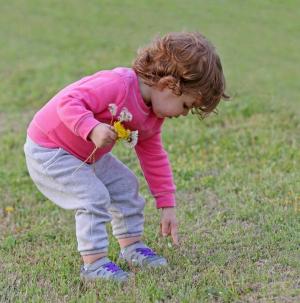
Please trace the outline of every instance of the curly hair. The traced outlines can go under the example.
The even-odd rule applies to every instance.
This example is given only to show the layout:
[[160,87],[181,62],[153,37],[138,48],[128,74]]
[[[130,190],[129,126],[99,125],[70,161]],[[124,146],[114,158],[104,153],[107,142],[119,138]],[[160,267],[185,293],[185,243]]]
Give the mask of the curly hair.
[[198,114],[203,118],[215,110],[221,99],[229,99],[229,96],[225,94],[225,80],[220,59],[213,45],[201,34],[197,32],[181,32],[177,33],[170,33],[164,36],[154,39],[152,43],[146,47],[139,50],[136,58],[133,63],[133,69],[143,80],[145,84],[162,89],[166,87],[172,90],[174,94],[178,95],[187,94],[195,96],[196,100],[200,100],[200,106],[195,108],[193,112]]

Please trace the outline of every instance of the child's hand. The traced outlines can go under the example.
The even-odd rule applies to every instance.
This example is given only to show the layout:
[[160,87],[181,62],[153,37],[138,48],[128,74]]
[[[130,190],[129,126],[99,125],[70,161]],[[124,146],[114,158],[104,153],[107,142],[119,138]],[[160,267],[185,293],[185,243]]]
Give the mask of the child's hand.
[[167,208],[162,208],[161,215],[160,231],[163,237],[165,237],[171,235],[174,245],[178,245],[179,244],[178,239],[178,225],[176,217],[176,212],[174,207],[169,207]]
[[95,145],[95,146],[99,148],[107,146],[113,144],[116,139],[117,139],[117,135],[115,132],[113,127],[107,124],[101,123],[102,124],[98,124],[95,128],[94,127],[89,136],[89,137]]

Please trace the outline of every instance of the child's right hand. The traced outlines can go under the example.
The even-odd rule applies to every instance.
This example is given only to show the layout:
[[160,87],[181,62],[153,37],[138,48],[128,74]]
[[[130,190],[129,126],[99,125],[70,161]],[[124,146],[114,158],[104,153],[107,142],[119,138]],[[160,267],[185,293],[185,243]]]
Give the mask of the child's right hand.
[[94,143],[97,148],[99,148],[107,146],[113,144],[116,139],[117,139],[117,135],[114,130],[113,126],[106,124],[102,123],[97,125],[97,126],[93,128],[89,136],[90,140]]

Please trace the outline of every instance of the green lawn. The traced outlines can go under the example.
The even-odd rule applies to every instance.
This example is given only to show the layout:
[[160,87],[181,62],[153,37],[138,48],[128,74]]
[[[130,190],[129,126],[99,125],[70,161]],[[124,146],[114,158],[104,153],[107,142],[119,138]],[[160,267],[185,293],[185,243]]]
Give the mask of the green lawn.
[[[69,1],[1,0],[0,19],[0,210],[0,302],[300,302],[300,280],[299,127],[300,13],[298,1],[179,0]],[[119,144],[114,152],[141,177],[141,189],[148,201],[146,210],[145,241],[169,259],[169,269],[153,273],[138,271],[128,285],[122,287],[107,283],[83,284],[79,279],[80,258],[76,250],[73,212],[60,209],[42,196],[36,189],[29,177],[25,167],[22,149],[26,134],[26,128],[34,113],[58,90],[67,84],[97,70],[119,66],[129,66],[137,49],[158,34],[182,30],[198,30],[205,34],[216,46],[221,56],[232,101],[219,105],[219,113],[201,122],[194,116],[167,121],[164,128],[164,140],[171,159],[178,190],[177,194],[181,244],[176,250],[158,236],[159,214],[143,180],[134,154]],[[117,242],[111,237],[110,257],[117,261],[118,251]]]

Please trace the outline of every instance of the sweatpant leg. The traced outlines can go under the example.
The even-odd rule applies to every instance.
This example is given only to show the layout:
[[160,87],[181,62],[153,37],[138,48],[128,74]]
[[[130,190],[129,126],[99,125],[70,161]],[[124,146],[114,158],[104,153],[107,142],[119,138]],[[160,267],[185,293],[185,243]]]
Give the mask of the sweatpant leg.
[[107,251],[108,241],[105,224],[111,220],[111,216],[108,210],[110,203],[110,198],[109,193],[104,184],[95,174],[91,165],[84,165],[74,174],[75,169],[83,162],[62,149],[51,149],[42,147],[27,139],[24,148],[28,170],[32,179],[40,191],[49,199],[59,206],[65,209],[75,209],[76,231],[79,252],[83,255],[93,254]]
[[99,163],[96,162],[96,175],[105,185],[109,192],[111,200],[109,210],[112,216],[112,227],[114,236],[119,239],[142,235],[144,227],[144,212],[145,202],[144,198],[139,195],[139,184],[136,176],[129,168],[111,154],[109,153],[103,157]]

